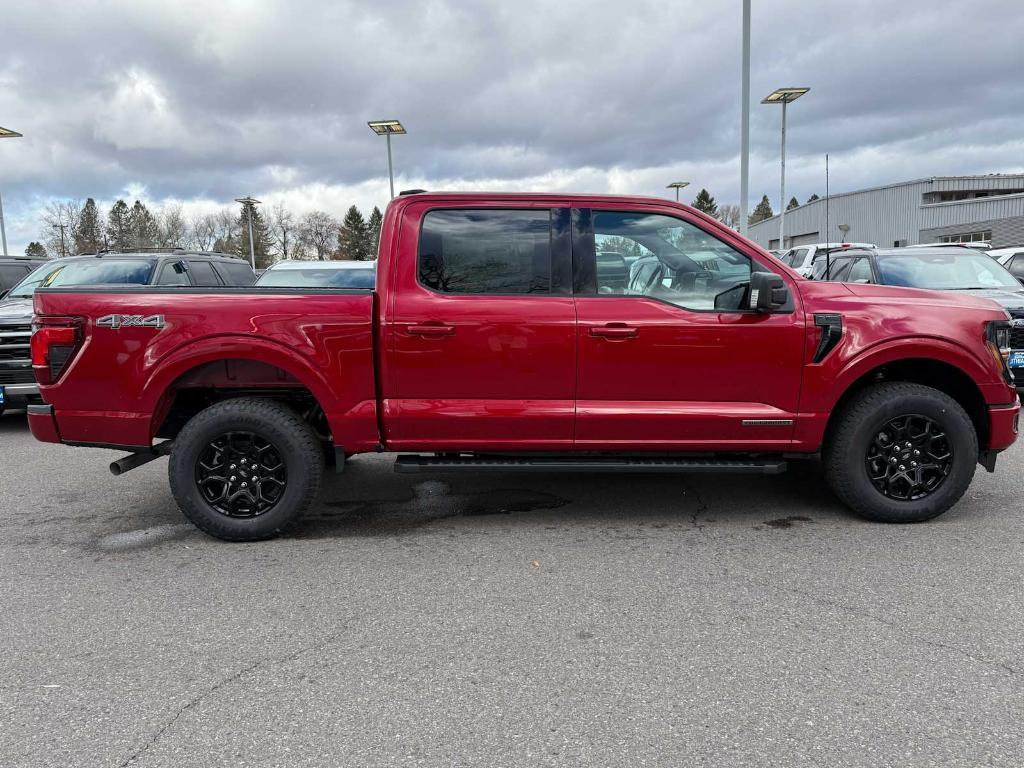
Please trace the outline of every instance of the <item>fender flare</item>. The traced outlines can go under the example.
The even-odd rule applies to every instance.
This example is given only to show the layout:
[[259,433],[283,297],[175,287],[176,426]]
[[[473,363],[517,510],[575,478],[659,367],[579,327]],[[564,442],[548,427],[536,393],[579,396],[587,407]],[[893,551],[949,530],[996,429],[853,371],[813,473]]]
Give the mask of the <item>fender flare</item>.
[[326,412],[332,410],[338,399],[325,377],[304,358],[284,345],[264,338],[225,336],[218,336],[189,342],[161,360],[150,372],[140,394],[140,405],[155,413],[158,405],[175,381],[192,369],[208,363],[230,359],[251,360],[280,368],[292,376],[310,391]]
[[915,336],[885,341],[864,350],[844,364],[835,377],[836,384],[824,410],[831,412],[839,401],[857,381],[873,370],[890,363],[913,360],[919,360],[943,363],[961,371],[978,387],[978,382],[985,382],[992,378],[985,361],[972,351],[961,345],[943,338],[928,336]]

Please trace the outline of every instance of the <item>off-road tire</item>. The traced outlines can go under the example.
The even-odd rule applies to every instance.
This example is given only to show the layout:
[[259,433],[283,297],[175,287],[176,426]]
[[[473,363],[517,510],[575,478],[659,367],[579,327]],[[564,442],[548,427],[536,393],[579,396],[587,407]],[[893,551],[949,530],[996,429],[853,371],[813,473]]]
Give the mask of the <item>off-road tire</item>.
[[[319,441],[312,428],[293,411],[277,402],[258,398],[238,398],[220,402],[205,409],[188,421],[174,441],[168,471],[172,495],[185,516],[196,526],[212,536],[229,541],[255,541],[275,537],[296,523],[317,497],[323,473],[323,456]],[[221,513],[207,502],[197,486],[196,467],[200,455],[217,436],[234,431],[252,432],[273,444],[285,464],[287,476],[284,492],[272,508],[257,516],[240,518]]]
[[[973,478],[978,458],[978,439],[973,423],[959,403],[945,393],[923,385],[905,382],[892,382],[873,385],[856,394],[837,415],[823,448],[823,461],[827,481],[837,496],[857,515],[873,521],[889,523],[909,523],[929,520],[945,512],[961,498]],[[923,498],[908,500],[890,499],[871,482],[866,464],[867,451],[876,434],[893,419],[912,414],[919,414],[939,424],[946,432],[952,452],[952,465],[944,480]]]

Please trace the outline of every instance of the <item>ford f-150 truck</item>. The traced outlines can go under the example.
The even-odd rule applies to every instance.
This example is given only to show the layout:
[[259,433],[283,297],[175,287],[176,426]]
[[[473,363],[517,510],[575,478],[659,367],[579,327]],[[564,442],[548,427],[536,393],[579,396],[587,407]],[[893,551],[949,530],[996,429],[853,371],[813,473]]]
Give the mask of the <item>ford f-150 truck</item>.
[[186,516],[205,532],[231,541],[273,537],[297,520],[317,496],[326,457],[342,471],[347,457],[364,451],[396,451],[398,471],[617,471],[778,473],[794,459],[819,456],[836,495],[862,517],[889,522],[922,521],[944,512],[964,494],[979,463],[992,471],[996,455],[1016,440],[1019,402],[1007,362],[1009,327],[1007,312],[988,300],[916,289],[808,281],[722,224],[686,206],[659,199],[611,196],[413,193],[392,200],[383,219],[376,289],[91,287],[38,289],[31,360],[45,404],[30,409],[31,432],[40,440],[129,451],[110,467],[116,474],[168,453],[171,491]]

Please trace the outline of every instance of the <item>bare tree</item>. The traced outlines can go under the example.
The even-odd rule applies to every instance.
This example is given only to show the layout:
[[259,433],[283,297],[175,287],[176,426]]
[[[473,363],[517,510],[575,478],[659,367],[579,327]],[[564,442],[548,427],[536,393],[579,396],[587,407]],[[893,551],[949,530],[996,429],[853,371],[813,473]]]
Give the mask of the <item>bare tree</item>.
[[270,229],[280,257],[282,259],[294,258],[294,254],[297,224],[293,213],[286,208],[283,202],[278,202],[271,208]]
[[340,225],[338,221],[324,211],[315,210],[306,214],[302,219],[300,229],[302,240],[315,252],[317,260],[327,260],[331,252]]
[[718,214],[719,220],[727,226],[733,229],[738,229],[740,218],[740,210],[738,205],[727,205],[719,205]]
[[197,213],[191,217],[189,225],[189,236],[190,244],[201,251],[209,251],[216,240],[217,222],[215,215],[209,213],[201,214]]
[[181,204],[170,203],[157,213],[158,228],[158,242],[161,247],[185,247],[187,238],[187,227],[182,212]]
[[48,252],[52,254],[67,255],[73,255],[75,251],[73,235],[79,225],[83,205],[81,201],[75,200],[49,201],[42,216],[43,224],[42,238]]
[[221,209],[214,215],[215,231],[215,241],[213,246],[214,250],[224,253],[235,253],[238,249],[238,219],[231,209]]

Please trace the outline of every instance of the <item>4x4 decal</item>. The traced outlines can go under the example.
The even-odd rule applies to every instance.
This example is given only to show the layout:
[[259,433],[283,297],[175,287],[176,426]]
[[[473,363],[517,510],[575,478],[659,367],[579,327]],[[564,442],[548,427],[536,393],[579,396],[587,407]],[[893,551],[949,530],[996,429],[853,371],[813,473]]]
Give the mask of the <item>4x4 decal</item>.
[[110,328],[115,330],[120,328],[129,327],[137,327],[163,329],[165,325],[165,320],[163,315],[151,315],[147,316],[139,315],[132,315],[110,314],[97,319],[96,324],[99,327],[103,327]]

